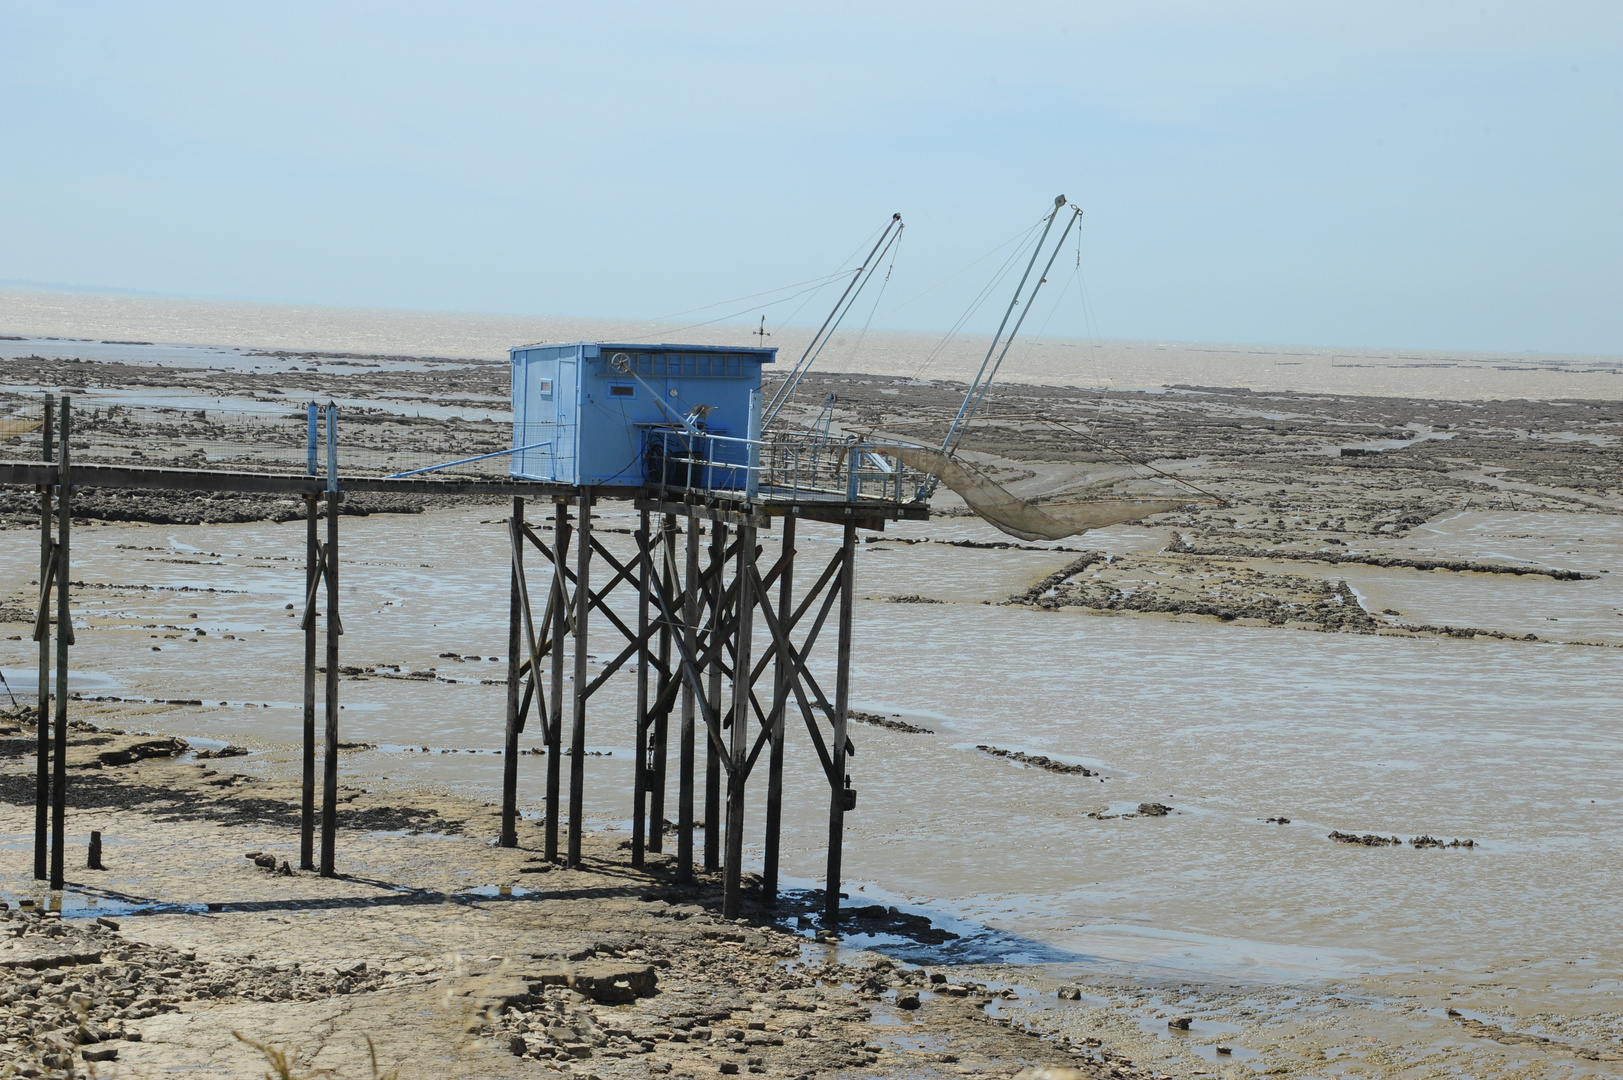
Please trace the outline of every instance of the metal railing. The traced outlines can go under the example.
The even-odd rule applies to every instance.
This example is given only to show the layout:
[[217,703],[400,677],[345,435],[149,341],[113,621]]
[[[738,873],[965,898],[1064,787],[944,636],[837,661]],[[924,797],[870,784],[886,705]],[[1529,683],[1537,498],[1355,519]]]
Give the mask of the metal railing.
[[699,493],[749,501],[780,501],[879,502],[896,505],[917,500],[928,475],[905,466],[885,452],[885,445],[852,438],[828,438],[813,432],[780,433],[755,440],[668,428],[645,428],[644,454],[645,478],[649,486],[664,493]]

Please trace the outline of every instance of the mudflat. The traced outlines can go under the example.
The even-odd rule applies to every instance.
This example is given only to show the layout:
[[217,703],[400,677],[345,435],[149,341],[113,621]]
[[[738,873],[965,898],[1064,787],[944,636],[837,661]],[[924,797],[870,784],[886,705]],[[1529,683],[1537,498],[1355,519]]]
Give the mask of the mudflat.
[[[492,806],[422,791],[403,808],[365,790],[344,788],[338,846],[343,874],[332,879],[297,870],[296,785],[231,771],[232,754],[201,759],[181,742],[76,722],[68,758],[75,822],[94,824],[106,839],[105,870],[86,869],[84,847],[72,849],[66,895],[31,888],[32,758],[15,750],[32,744],[36,732],[26,715],[8,720],[0,772],[0,826],[9,837],[0,876],[11,896],[39,894],[42,902],[0,912],[0,1000],[7,1002],[0,1070],[18,1076],[150,1076],[197,1070],[229,1077],[259,1077],[282,1059],[295,1075],[434,1077],[821,1075],[845,1072],[929,1077],[1009,1073],[1035,1066],[1079,1068],[1081,1076],[1144,1075],[1093,1038],[1046,1039],[987,1009],[1012,991],[841,946],[835,933],[808,931],[814,898],[797,896],[766,906],[756,887],[738,920],[721,919],[719,874],[679,887],[668,854],[636,870],[618,836],[588,833],[577,868],[547,861],[540,855],[541,821],[526,820],[516,849],[490,843],[499,821]],[[853,913],[867,927],[930,938],[929,922],[881,913]]]

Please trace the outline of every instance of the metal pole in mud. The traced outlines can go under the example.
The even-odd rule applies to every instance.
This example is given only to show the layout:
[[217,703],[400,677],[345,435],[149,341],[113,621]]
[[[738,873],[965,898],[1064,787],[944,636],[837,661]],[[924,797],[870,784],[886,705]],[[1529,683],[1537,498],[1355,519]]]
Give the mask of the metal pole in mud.
[[[316,620],[313,613],[313,600],[320,571],[320,556],[317,494],[305,495],[307,534],[307,566],[305,593],[308,609],[305,614],[304,642],[303,725],[300,849],[301,870],[315,870],[314,853],[316,767],[315,691],[317,635]],[[314,468],[314,448],[310,467]]]
[[[638,561],[638,601],[635,736],[634,793],[634,812],[631,861],[633,866],[640,867],[644,865],[649,745],[648,700],[648,651],[646,643],[648,628],[651,577],[647,559]],[[641,514],[637,538],[640,548],[647,550],[650,514],[644,509]]]
[[[35,717],[37,741],[36,805],[34,877],[38,880],[46,879],[48,872],[50,786],[50,726],[47,719],[50,709],[51,642],[49,607],[51,591],[53,542],[51,517],[53,508],[52,485],[43,484],[39,486],[40,506],[41,554],[39,578],[40,590],[40,608],[36,630],[39,645],[38,704]],[[54,403],[48,392],[44,397],[42,460],[49,465],[53,455],[53,431]]]
[[590,588],[591,522],[592,495],[590,488],[582,488],[578,499],[576,593],[575,649],[572,692],[573,710],[569,804],[568,865],[580,866],[584,791],[584,771],[589,614],[592,604]]
[[733,695],[727,795],[727,824],[723,903],[723,916],[729,919],[737,918],[739,914],[742,848],[745,801],[746,764],[748,759],[751,710],[752,634],[753,624],[756,527],[745,524],[739,531],[737,580],[738,590],[735,649],[733,668]]
[[510,616],[508,642],[507,696],[503,772],[503,790],[500,847],[517,847],[516,817],[520,693],[519,688],[521,612],[520,574],[522,565],[523,543],[524,499],[514,496],[510,529]]
[[[671,710],[667,696],[672,669],[672,637],[675,628],[661,616],[659,628],[657,699],[666,703],[653,718],[653,747],[649,807],[651,826],[647,850],[657,853],[662,852],[666,809],[669,721]],[[673,596],[676,536],[674,515],[666,514],[664,520],[661,550],[661,572],[662,594],[669,600]]]
[[[325,735],[322,804],[320,874],[325,877],[335,876],[336,811],[338,779],[338,718],[339,636],[340,632],[338,560],[339,556],[338,528],[340,493],[329,488],[326,500],[328,532],[324,563],[327,599],[325,697]],[[333,435],[329,426],[329,440]]]
[[58,513],[56,554],[57,596],[55,735],[53,771],[51,789],[53,838],[50,871],[50,889],[57,890],[64,888],[65,840],[65,760],[67,744],[68,650],[73,638],[69,608],[71,501],[70,450],[71,420],[71,398],[64,394],[61,398],[58,483]]
[[547,772],[545,805],[544,856],[549,862],[557,860],[560,799],[561,747],[561,727],[563,716],[564,653],[563,642],[570,619],[569,595],[565,573],[567,547],[570,536],[567,500],[555,500],[555,525],[553,555],[551,650],[551,689],[549,722],[547,730]]
[[[763,896],[771,904],[777,897],[782,806],[782,782],[786,707],[789,694],[789,661],[783,650],[774,653],[774,693],[772,711],[769,717],[771,743],[768,764],[768,789],[765,813],[766,820],[764,842]],[[795,550],[796,516],[789,514],[783,518],[782,541],[782,573],[780,578],[777,622],[787,636],[792,612],[792,585]]]
[[825,905],[828,921],[838,922],[839,912],[844,816],[847,806],[849,779],[846,769],[854,581],[854,557],[856,546],[856,525],[848,521],[844,527],[841,568],[839,578],[838,652],[833,740],[830,749],[836,772],[832,782]]
[[[721,698],[721,685],[726,629],[722,623],[723,573],[727,527],[723,522],[713,521],[711,525],[711,548],[710,563],[714,573],[709,598],[711,635],[710,639],[711,655],[708,690],[712,715],[719,725]],[[720,765],[716,745],[721,733],[715,729],[714,736],[706,735],[705,843],[704,852],[705,871],[712,874],[720,868],[718,839],[721,832]]]
[[[677,869],[679,883],[688,883],[692,881],[694,785],[695,748],[694,744],[696,703],[691,681],[685,678],[682,682],[682,707],[679,752],[678,829]],[[687,656],[694,656],[697,651],[698,587],[700,572],[698,520],[690,514],[685,522],[686,542],[686,573],[683,591],[683,633]]]

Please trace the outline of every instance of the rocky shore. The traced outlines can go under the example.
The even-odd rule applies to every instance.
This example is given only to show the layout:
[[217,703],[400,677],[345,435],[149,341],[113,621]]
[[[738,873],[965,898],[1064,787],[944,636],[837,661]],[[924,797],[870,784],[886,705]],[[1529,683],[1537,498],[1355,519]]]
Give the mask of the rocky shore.
[[844,933],[882,934],[919,944],[956,937],[922,917],[879,905],[853,906],[838,927],[819,923],[820,895],[791,893],[768,905],[755,887],[739,920],[720,918],[718,880],[678,886],[668,855],[638,870],[613,835],[588,835],[580,867],[549,863],[540,856],[540,822],[526,819],[514,850],[492,846],[497,822],[493,807],[425,792],[407,808],[371,792],[344,789],[336,879],[298,871],[294,785],[219,768],[179,741],[77,724],[69,750],[69,828],[94,827],[103,836],[105,870],[86,870],[84,841],[74,837],[66,892],[50,894],[31,878],[33,726],[15,711],[5,726],[0,772],[0,819],[13,840],[0,864],[0,1001],[6,1002],[0,1072],[23,1077],[134,1076],[202,1068],[217,1076],[264,1076],[270,1056],[284,1055],[295,1075],[327,1069],[335,1076],[648,1077],[879,1075],[1000,1077],[1043,1068],[1078,1077],[1153,1077],[1090,1033],[1058,1037],[1013,1023],[994,1006],[1015,992],[949,967],[915,965],[841,944]]

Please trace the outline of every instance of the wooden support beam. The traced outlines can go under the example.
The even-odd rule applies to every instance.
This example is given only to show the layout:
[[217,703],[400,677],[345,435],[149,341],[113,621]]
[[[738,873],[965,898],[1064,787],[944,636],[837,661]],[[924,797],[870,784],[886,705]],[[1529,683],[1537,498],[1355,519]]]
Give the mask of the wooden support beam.
[[[71,427],[71,399],[63,394],[60,407],[58,457],[57,539],[55,548],[57,620],[56,639],[56,683],[54,750],[51,791],[52,844],[50,864],[50,889],[64,889],[66,770],[69,646],[73,639],[69,606],[71,509],[73,482],[70,451]],[[43,726],[45,719],[43,715],[38,719]]]
[[[658,674],[658,698],[664,705],[653,712],[653,739],[649,803],[650,827],[648,839],[648,851],[662,854],[666,806],[669,728],[674,680],[671,669],[674,627],[672,621],[662,617],[658,625],[657,668]],[[676,529],[674,515],[666,514],[663,519],[659,585],[666,598],[673,598],[678,575],[675,568]],[[676,607],[673,600],[665,605],[667,610]]]
[[325,588],[327,599],[327,617],[325,631],[325,733],[321,827],[320,875],[324,877],[335,877],[336,822],[338,777],[339,645],[339,558],[338,529],[340,492],[329,491],[326,495],[327,537],[324,553]]
[[[652,579],[649,560],[641,558],[636,561],[638,586],[638,631],[635,646],[637,652],[633,825],[631,862],[636,868],[644,865],[647,799],[649,714],[648,709],[648,653],[647,642]],[[646,550],[649,542],[649,512],[642,509],[636,537],[640,550]],[[611,672],[599,676],[599,682]]]
[[739,585],[739,597],[735,627],[735,647],[731,739],[729,750],[731,766],[728,771],[726,845],[723,888],[723,917],[737,919],[741,903],[740,889],[746,782],[751,689],[749,679],[755,593],[758,577],[755,566],[756,548],[754,526],[744,526],[740,532],[737,578]]
[[315,684],[316,670],[317,629],[314,614],[314,598],[322,575],[318,520],[318,499],[313,493],[304,495],[306,517],[306,588],[307,602],[303,625],[304,642],[303,693],[303,737],[301,763],[300,868],[307,871],[315,870],[314,853],[316,766]]
[[[680,884],[691,883],[693,876],[694,776],[695,758],[695,688],[688,679],[681,679],[681,724],[679,746],[677,877]],[[686,572],[682,594],[682,635],[677,645],[686,657],[697,653],[700,574],[699,536],[698,520],[690,517],[685,522],[685,550]]]
[[553,569],[550,605],[552,613],[551,711],[547,731],[547,767],[544,856],[550,862],[558,859],[558,835],[560,815],[560,793],[562,742],[564,665],[563,640],[569,624],[570,596],[566,561],[571,537],[567,501],[559,500],[555,503],[554,544],[551,554]]
[[[777,897],[781,831],[785,717],[789,687],[789,663],[783,651],[777,649],[775,635],[772,650],[775,659],[773,704],[769,720],[771,746],[768,763],[768,787],[765,814],[763,893],[768,903],[775,903]],[[778,620],[786,635],[792,629],[793,575],[795,548],[796,517],[784,518],[780,564],[783,568],[778,584]]]
[[576,549],[576,596],[579,607],[576,623],[573,680],[573,719],[571,737],[568,849],[568,866],[580,866],[583,818],[586,725],[588,642],[591,607],[590,564],[594,546],[590,518],[593,499],[591,488],[581,488],[577,503],[578,513]]
[[849,777],[845,773],[849,700],[854,580],[855,523],[845,525],[842,549],[843,559],[840,577],[840,606],[838,622],[837,666],[833,745],[836,749],[834,763],[844,784],[836,786],[831,793],[825,908],[826,919],[836,924],[840,916],[840,894],[844,817],[848,804]]
[[[45,880],[48,876],[49,821],[50,815],[50,726],[47,720],[50,710],[51,641],[49,608],[55,573],[56,550],[52,530],[53,495],[51,486],[42,484],[38,487],[41,537],[40,572],[40,597],[35,639],[39,646],[38,665],[38,701],[36,713],[36,805],[34,855],[34,879]],[[53,454],[54,402],[52,396],[46,392],[44,399],[42,458],[48,464]]]
[[720,868],[720,850],[717,842],[721,831],[720,759],[717,750],[720,740],[718,713],[721,701],[721,644],[725,639],[722,621],[723,568],[725,561],[727,523],[712,519],[710,547],[712,578],[709,584],[712,637],[712,658],[708,677],[706,717],[707,721],[704,866],[706,872],[713,873]]
[[[521,633],[525,625],[524,598],[521,590],[523,546],[519,527],[524,515],[524,499],[515,495],[512,502],[509,536],[511,551],[510,571],[509,620],[507,647],[506,713],[503,768],[503,792],[499,844],[503,847],[517,847],[517,796],[520,719],[520,665]],[[535,663],[533,635],[530,641],[532,671]]]

